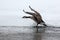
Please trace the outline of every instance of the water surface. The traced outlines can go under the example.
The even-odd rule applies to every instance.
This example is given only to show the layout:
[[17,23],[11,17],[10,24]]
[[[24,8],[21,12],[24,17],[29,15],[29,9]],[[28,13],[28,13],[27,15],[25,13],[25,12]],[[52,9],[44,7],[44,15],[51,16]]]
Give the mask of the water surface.
[[39,28],[38,33],[36,32],[36,28],[30,27],[26,27],[28,26],[24,27],[14,26],[7,27],[9,26],[3,26],[5,27],[0,27],[0,40],[60,40],[60,28],[56,27],[49,27],[43,28]]

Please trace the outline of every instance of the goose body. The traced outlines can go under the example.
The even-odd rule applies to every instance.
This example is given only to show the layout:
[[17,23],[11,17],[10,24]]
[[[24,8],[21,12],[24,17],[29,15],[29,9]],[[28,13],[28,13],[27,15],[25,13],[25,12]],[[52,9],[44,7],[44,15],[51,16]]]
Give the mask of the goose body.
[[33,16],[23,16],[23,18],[29,18],[33,20],[37,23],[37,25],[41,23],[44,23],[44,24],[42,25],[47,26],[44,21],[42,20],[42,16],[39,14],[41,13],[39,13],[33,9],[29,6],[29,9],[30,7],[31,11],[34,11],[34,13],[30,12],[26,12],[24,9],[23,12],[27,14],[31,15]]

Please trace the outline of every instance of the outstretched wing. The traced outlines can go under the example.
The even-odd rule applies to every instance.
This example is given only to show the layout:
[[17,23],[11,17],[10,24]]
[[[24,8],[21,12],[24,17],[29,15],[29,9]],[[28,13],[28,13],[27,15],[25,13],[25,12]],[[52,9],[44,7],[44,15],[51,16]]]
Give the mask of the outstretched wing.
[[35,14],[31,12],[26,12],[24,9],[23,12],[24,12],[31,15],[35,15]]
[[36,22],[37,24],[37,19],[33,16],[24,16],[21,18],[29,18]]
[[31,8],[31,6],[28,7],[37,14],[40,15],[38,12]]
[[21,18],[33,18],[30,16],[24,16]]

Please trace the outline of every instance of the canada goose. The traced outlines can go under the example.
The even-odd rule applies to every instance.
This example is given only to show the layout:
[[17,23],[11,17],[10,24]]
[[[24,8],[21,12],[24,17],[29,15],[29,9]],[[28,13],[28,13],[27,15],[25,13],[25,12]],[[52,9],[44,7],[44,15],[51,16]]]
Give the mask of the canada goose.
[[24,16],[21,18],[29,18],[33,20],[37,23],[37,25],[38,27],[38,24],[43,23],[44,26],[47,26],[44,21],[43,21],[41,16],[40,13],[39,13],[33,9],[29,6],[29,9],[30,7],[31,11],[34,11],[34,13],[30,12],[25,12],[27,11],[23,10],[24,13],[32,15],[33,16]]

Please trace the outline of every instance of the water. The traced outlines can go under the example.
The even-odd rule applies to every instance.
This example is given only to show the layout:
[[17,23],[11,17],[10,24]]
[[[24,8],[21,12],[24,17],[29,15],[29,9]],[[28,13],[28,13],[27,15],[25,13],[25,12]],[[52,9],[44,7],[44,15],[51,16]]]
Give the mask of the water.
[[30,26],[25,26],[21,27],[17,26],[9,26],[11,27],[7,26],[3,26],[3,28],[1,25],[0,30],[0,40],[60,40],[60,28],[58,27],[52,27],[54,26],[44,28],[40,28],[38,29],[38,33],[36,32],[36,28],[34,28]]

